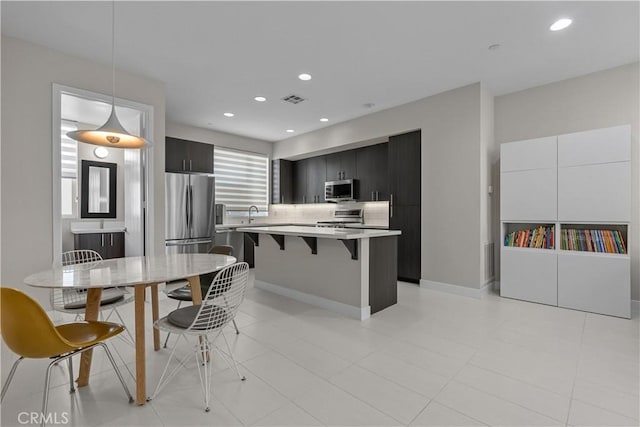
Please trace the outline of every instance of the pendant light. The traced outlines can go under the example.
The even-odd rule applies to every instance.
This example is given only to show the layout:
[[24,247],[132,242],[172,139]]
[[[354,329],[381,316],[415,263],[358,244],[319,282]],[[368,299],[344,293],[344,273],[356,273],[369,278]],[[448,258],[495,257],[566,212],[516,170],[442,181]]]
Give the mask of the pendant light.
[[99,128],[95,130],[78,130],[67,133],[67,136],[77,141],[90,144],[110,147],[115,148],[144,148],[151,143],[143,138],[138,136],[132,135],[126,131],[118,119],[115,108],[115,0],[112,3],[112,106],[110,115],[107,121]]

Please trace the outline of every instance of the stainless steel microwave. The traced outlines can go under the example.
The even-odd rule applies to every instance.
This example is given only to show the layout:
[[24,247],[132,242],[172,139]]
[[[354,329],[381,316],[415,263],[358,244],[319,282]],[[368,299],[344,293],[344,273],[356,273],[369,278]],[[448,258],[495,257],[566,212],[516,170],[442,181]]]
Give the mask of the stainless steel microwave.
[[348,201],[355,200],[356,196],[355,192],[355,188],[356,180],[352,179],[345,179],[347,180],[331,181],[325,182],[325,201],[330,202]]

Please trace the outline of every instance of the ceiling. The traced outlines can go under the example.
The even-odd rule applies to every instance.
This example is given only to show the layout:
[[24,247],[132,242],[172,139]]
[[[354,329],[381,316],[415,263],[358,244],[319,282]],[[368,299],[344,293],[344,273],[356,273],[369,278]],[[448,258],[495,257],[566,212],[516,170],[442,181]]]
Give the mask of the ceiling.
[[[116,68],[166,82],[167,120],[269,141],[276,141],[475,82],[484,81],[495,96],[639,60],[639,2],[450,2],[398,1],[256,2],[118,1],[116,5]],[[2,33],[95,61],[111,64],[111,2],[1,1]],[[549,25],[562,16],[573,18],[573,25],[564,31],[550,32]],[[295,106],[280,99],[292,93],[307,99]],[[305,83],[296,77],[305,71],[314,77]],[[267,102],[258,103],[252,98],[265,95]],[[499,49],[489,50],[488,46],[500,43]],[[223,117],[224,112],[236,113],[232,118]],[[330,120],[325,123],[318,121],[322,116]]]

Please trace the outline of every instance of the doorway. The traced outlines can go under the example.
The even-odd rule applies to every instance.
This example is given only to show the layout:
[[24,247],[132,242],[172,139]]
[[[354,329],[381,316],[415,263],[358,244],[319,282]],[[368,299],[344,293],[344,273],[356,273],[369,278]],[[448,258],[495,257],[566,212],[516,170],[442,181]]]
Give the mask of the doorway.
[[[146,206],[153,206],[148,199],[148,186],[151,166],[148,162],[150,148],[140,150],[100,147],[75,141],[66,136],[67,132],[78,129],[96,129],[106,121],[111,109],[111,96],[54,84],[53,89],[53,180],[53,263],[60,264],[62,252],[77,249],[78,230],[119,230],[124,230],[124,256],[144,256],[150,246],[148,228],[150,213]],[[96,163],[113,166],[116,176],[114,188],[110,190],[115,197],[115,212],[107,219],[87,218],[80,208],[83,192],[87,198],[87,189],[82,187],[82,163]],[[126,130],[132,134],[152,140],[152,106],[125,100],[115,99],[117,116]]]

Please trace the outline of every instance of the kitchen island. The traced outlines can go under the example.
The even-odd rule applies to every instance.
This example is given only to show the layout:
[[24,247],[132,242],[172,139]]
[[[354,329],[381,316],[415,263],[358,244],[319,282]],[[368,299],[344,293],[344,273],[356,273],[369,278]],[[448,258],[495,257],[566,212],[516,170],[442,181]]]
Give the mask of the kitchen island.
[[401,231],[378,229],[332,228],[287,225],[283,226],[246,227],[236,228],[237,232],[244,232],[255,247],[255,286],[294,299],[362,320],[367,319],[373,314],[397,302],[397,237]]

